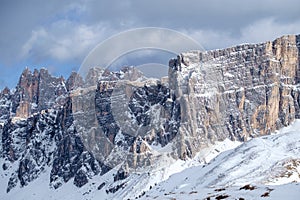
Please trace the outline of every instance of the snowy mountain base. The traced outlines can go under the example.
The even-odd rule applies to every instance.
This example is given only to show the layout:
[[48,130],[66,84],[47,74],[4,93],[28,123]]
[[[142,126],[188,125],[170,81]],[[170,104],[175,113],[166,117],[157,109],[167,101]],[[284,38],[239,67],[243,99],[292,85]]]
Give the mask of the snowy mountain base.
[[256,138],[244,143],[238,147],[222,153],[214,159],[207,165],[192,167],[170,177],[168,180],[161,183],[150,191],[146,193],[144,199],[243,199],[257,199],[261,198],[278,199],[299,199],[300,191],[300,136],[299,131],[300,125],[300,121],[296,120],[291,126],[282,129],[273,135]]
[[[282,129],[275,134],[256,138],[242,144],[238,142],[233,142],[227,139],[201,151],[195,158],[186,161],[166,159],[165,165],[157,166],[153,166],[156,170],[150,173],[134,173],[123,180],[113,181],[113,175],[117,170],[112,170],[102,176],[95,176],[88,184],[78,188],[69,182],[56,190],[45,186],[49,184],[49,177],[46,169],[39,179],[22,188],[15,188],[11,193],[6,193],[5,186],[1,187],[0,198],[21,200],[30,199],[32,200],[39,199],[128,199],[143,198],[141,199],[257,199],[261,198],[272,199],[297,199],[300,194],[300,152],[300,135],[298,131],[300,127],[300,119],[290,126]],[[5,176],[1,171],[1,184],[6,183]]]

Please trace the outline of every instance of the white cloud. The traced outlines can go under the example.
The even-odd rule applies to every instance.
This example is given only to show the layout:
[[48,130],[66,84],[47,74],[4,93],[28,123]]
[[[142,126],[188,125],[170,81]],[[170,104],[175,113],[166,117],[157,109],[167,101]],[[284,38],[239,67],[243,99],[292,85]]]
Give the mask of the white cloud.
[[84,24],[79,24],[66,20],[60,20],[60,21],[53,23],[49,28],[41,27],[33,31],[32,32],[30,37],[22,47],[21,56],[24,58],[32,58],[36,60],[53,59],[59,61],[65,61],[77,59],[81,59],[97,44],[108,36],[112,31],[107,25],[103,24],[97,24],[88,26]]
[[[79,62],[83,61],[84,57],[99,43],[118,31],[105,23],[99,23],[90,25],[82,24],[66,20],[61,20],[51,24],[48,28],[41,27],[31,32],[31,36],[23,46],[21,54],[23,58],[32,58],[37,61],[52,60],[67,62],[71,60],[75,60]],[[201,30],[182,30],[181,32],[193,38],[200,43],[203,47],[207,49],[224,48],[243,43],[254,43],[263,42],[268,40],[272,40],[285,34],[300,34],[300,21],[298,21],[282,24],[278,22],[273,18],[266,18],[257,21],[240,29],[238,33],[233,33],[226,31],[219,31],[205,29]]]
[[202,45],[207,49],[224,48],[244,43],[258,43],[273,40],[283,35],[292,34],[300,34],[300,21],[296,21],[288,23],[283,24],[278,22],[273,18],[266,18],[257,21],[240,29],[239,33],[232,34],[232,33],[224,31],[204,30],[196,30],[188,31],[184,30],[184,32],[192,37],[198,41]]
[[228,46],[234,43],[235,38],[231,36],[228,32],[223,31],[223,32],[211,30],[193,30],[191,31],[181,31],[189,35],[201,44],[206,50],[218,48],[223,48]]
[[[39,27],[35,27],[30,36],[26,41],[21,48],[21,55],[23,59],[31,58],[40,62],[45,62],[45,60],[68,61],[75,59],[80,62],[89,51],[97,44],[118,31],[139,26],[147,25],[156,18],[163,18],[170,15],[170,13],[159,14],[160,16],[153,15],[149,21],[146,13],[139,13],[139,16],[135,16],[133,11],[139,8],[130,7],[130,2],[116,5],[108,2],[97,3],[93,1],[89,3],[70,3],[63,7],[61,13],[57,15],[58,19],[53,18],[54,22],[50,23],[46,23]],[[184,19],[186,26],[178,25],[183,31],[182,32],[192,37],[207,49],[223,48],[242,43],[255,43],[273,39],[287,33],[300,33],[300,21],[292,22],[290,20],[280,23],[277,21],[278,17],[274,17],[274,9],[280,6],[281,3],[274,4],[272,9],[268,10],[266,5],[262,4],[257,13],[253,13],[254,6],[242,7],[244,14],[239,17],[240,12],[233,12],[231,7],[225,9],[219,12],[219,9],[223,8],[221,5],[212,3],[200,6],[195,2],[191,4],[185,4],[189,9],[183,9],[172,4],[172,8],[182,10],[178,13],[185,14],[182,16],[173,15],[164,19],[170,22],[168,27],[176,27],[179,22]],[[285,6],[281,9],[290,10],[291,16],[295,13],[291,6]],[[148,5],[150,10],[158,8],[146,4],[136,4],[144,8]],[[106,9],[109,6],[114,8],[115,13],[109,13],[110,11]],[[202,12],[191,12],[190,10],[198,8]],[[268,13],[269,17],[261,18],[263,13]],[[95,20],[87,20],[87,16],[91,17]],[[186,21],[184,17],[187,16],[190,20]],[[206,17],[202,17],[201,13],[204,13]],[[221,25],[225,22],[225,25],[226,29]],[[211,9],[210,13],[205,9]],[[195,13],[196,17],[190,14]],[[163,3],[162,6],[168,6]],[[138,19],[142,20],[137,23]]]
[[246,27],[241,31],[242,35],[240,39],[240,41],[255,43],[262,42],[270,40],[272,40],[283,35],[292,34],[300,34],[300,21],[298,21],[282,24],[283,23],[279,23],[273,18],[267,18],[258,21]]

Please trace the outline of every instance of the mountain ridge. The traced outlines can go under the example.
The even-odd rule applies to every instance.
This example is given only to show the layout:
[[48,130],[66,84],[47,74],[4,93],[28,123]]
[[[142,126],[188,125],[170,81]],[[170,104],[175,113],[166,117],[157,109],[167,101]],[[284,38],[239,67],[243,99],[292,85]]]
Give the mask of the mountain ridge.
[[[151,173],[165,157],[172,162],[179,159],[187,160],[193,157],[202,149],[227,138],[233,140],[242,141],[262,135],[267,135],[291,123],[299,117],[300,101],[299,91],[300,47],[300,35],[290,35],[281,37],[274,41],[257,44],[246,44],[219,50],[213,50],[204,52],[194,51],[180,54],[176,59],[170,59],[168,81],[159,80],[148,83],[141,79],[141,74],[133,68],[124,68],[119,72],[91,69],[86,81],[76,73],[72,73],[67,80],[51,76],[46,69],[32,71],[25,69],[14,92],[6,88],[0,93],[0,127],[3,177],[8,177],[7,193],[18,186],[24,187],[40,177],[46,168],[50,168],[49,181],[50,188],[59,188],[72,179],[75,186],[82,187],[95,177],[101,177],[111,170],[115,170],[112,182],[102,182],[107,194],[113,194],[127,185],[126,181],[136,169],[150,167],[145,173]],[[114,109],[125,109],[119,104],[123,98],[128,100],[129,112],[134,124],[114,116]],[[129,131],[136,127],[145,132],[141,135]],[[124,88],[116,88],[116,83],[126,84]],[[112,160],[102,159],[103,156],[113,155]],[[94,149],[106,147],[104,152]],[[89,133],[88,137],[82,136],[82,133]],[[105,138],[97,141],[98,136]],[[98,128],[93,126],[96,120]],[[128,76],[132,72],[133,76]]]

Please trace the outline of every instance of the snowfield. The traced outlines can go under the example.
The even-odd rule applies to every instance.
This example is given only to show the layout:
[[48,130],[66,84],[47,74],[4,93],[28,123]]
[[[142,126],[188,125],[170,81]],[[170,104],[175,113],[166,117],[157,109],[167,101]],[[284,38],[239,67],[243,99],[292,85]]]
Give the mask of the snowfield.
[[[185,161],[179,160],[175,161],[167,156],[162,163],[157,164],[150,173],[134,173],[124,180],[113,182],[113,175],[116,171],[112,170],[104,175],[95,177],[87,184],[80,188],[73,185],[72,180],[56,190],[49,187],[49,171],[45,170],[39,178],[22,188],[17,187],[7,194],[6,189],[7,178],[4,173],[4,171],[0,171],[0,200],[7,200],[11,199],[16,200],[63,199],[67,200],[96,199],[198,199],[289,199],[299,199],[300,195],[300,120],[296,120],[291,126],[283,128],[275,134],[252,139],[244,143],[234,142],[227,139],[201,151],[197,154],[195,158]],[[117,186],[121,188],[112,194],[105,191]]]
[[206,165],[189,168],[180,173],[174,175],[145,194],[144,199],[216,199],[257,199],[261,198],[278,199],[300,199],[300,127],[300,121],[296,120],[291,126],[282,129],[275,134],[252,139],[231,150],[226,151],[222,153]]

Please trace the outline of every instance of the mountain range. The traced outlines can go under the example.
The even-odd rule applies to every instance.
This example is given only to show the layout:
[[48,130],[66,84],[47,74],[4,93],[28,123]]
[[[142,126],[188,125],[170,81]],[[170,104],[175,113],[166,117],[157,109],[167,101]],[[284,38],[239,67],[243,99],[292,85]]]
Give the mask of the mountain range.
[[151,79],[146,77],[135,67],[125,67],[115,72],[96,67],[90,68],[86,76],[73,72],[67,80],[62,77],[54,77],[45,69],[30,71],[27,67],[23,72],[15,89],[2,89],[0,96],[0,128],[1,144],[0,199],[133,199],[137,198],[152,199],[252,199],[264,198],[279,199],[288,191],[291,199],[296,199],[299,193],[300,169],[300,136],[299,132],[300,104],[300,35],[286,35],[273,41],[257,44],[244,44],[220,50],[185,52],[170,60],[168,76],[160,79]]

